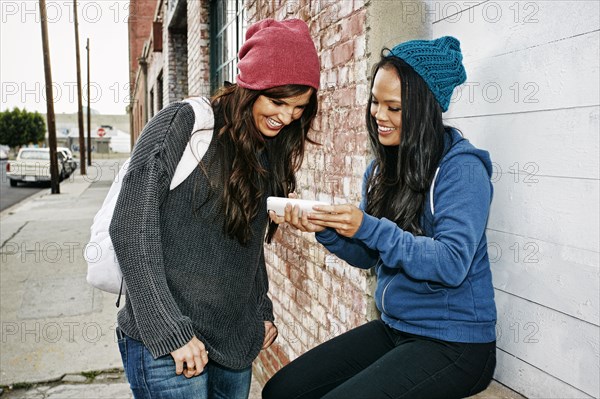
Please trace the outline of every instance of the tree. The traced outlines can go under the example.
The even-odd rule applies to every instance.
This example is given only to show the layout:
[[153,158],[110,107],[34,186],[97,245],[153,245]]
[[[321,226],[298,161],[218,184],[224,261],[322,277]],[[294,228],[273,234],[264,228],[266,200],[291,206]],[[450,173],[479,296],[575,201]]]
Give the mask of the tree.
[[45,136],[46,130],[46,123],[44,117],[38,112],[36,111],[32,113],[29,113],[27,134],[29,142],[37,143],[45,140]]
[[13,147],[17,147],[31,143],[38,143],[44,140],[46,131],[46,126],[44,118],[39,112],[29,112],[24,109],[20,109],[16,107],[11,111],[8,110],[0,112],[0,143]]

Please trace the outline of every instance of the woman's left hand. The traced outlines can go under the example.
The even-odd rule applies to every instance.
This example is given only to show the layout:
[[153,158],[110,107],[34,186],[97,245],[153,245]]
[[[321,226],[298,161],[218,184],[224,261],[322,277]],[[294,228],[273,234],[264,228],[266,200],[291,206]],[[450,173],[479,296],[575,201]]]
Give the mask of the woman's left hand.
[[339,234],[346,237],[353,237],[361,226],[364,214],[362,210],[355,206],[350,204],[346,204],[342,205],[316,206],[313,208],[320,212],[313,212],[308,214],[308,220],[313,224],[319,226],[331,228],[335,230]]
[[274,341],[278,335],[278,331],[276,326],[270,321],[266,321],[264,322],[265,328],[265,337],[263,343],[262,349],[267,349]]
[[[310,222],[307,217],[308,212],[301,212],[297,204],[293,208],[290,202],[285,207],[283,216],[279,216],[273,211],[269,211],[269,216],[272,221],[277,224],[287,223],[293,227],[303,232],[320,232],[325,228],[311,223]],[[296,193],[290,193],[288,197],[291,198],[297,198]]]

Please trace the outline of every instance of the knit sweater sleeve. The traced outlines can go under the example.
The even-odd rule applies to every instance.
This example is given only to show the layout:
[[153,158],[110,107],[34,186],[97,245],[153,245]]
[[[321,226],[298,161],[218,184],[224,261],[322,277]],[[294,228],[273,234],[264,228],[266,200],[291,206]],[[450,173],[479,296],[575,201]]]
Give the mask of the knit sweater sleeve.
[[255,291],[257,295],[258,307],[258,311],[259,311],[263,321],[274,321],[273,308],[272,302],[268,295],[268,291],[269,287],[264,255],[264,250],[261,250],[259,265],[255,282]]
[[127,286],[127,299],[132,306],[135,318],[142,340],[154,357],[165,355],[186,344],[195,335],[191,320],[180,311],[168,287],[165,274],[161,239],[160,216],[159,207],[169,191],[169,184],[193,126],[194,117],[192,108],[179,103],[165,108],[154,117],[145,128],[133,152],[129,168],[124,178],[109,230],[117,258]]

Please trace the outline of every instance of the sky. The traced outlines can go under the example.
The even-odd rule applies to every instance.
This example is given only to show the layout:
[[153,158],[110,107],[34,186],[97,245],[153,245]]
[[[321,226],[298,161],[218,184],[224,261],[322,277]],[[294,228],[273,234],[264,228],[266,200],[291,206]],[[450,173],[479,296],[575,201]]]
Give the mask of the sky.
[[[125,114],[128,101],[129,86],[128,41],[127,21],[129,0],[80,0],[77,4],[78,12],[80,59],[83,98],[83,106],[87,106],[87,61],[86,40],[90,39],[90,107],[102,114]],[[46,99],[39,0],[0,0],[0,111],[15,107],[46,113]],[[77,113],[77,87],[75,33],[73,11],[73,0],[46,0],[48,19],[48,31],[53,85],[55,113]]]

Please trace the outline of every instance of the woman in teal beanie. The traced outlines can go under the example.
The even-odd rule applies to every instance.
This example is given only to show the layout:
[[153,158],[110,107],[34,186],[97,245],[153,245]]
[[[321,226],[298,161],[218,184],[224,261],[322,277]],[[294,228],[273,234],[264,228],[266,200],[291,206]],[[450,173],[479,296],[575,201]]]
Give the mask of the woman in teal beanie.
[[485,389],[492,378],[496,362],[495,324],[496,312],[485,230],[492,196],[491,174],[492,166],[488,152],[473,147],[457,130],[443,124],[442,113],[447,110],[454,88],[466,81],[459,41],[452,37],[443,37],[432,41],[418,40],[403,43],[385,51],[375,69],[365,118],[375,158],[365,171],[362,202],[359,207],[350,204],[314,207],[315,212],[302,214],[288,205],[284,217],[270,216],[276,223],[286,222],[303,231],[316,233],[317,240],[333,253],[353,266],[365,269],[374,268],[378,279],[375,297],[381,318],[349,331],[309,351],[279,371],[265,386],[262,398],[344,398],[459,398],[471,396]]

